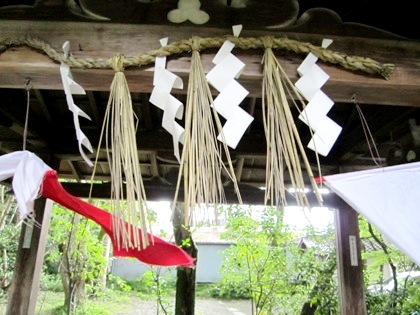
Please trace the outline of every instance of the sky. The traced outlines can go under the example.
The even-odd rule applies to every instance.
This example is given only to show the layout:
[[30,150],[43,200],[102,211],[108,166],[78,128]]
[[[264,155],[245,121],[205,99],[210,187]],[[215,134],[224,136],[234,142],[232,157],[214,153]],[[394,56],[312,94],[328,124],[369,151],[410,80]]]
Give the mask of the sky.
[[[307,208],[303,209],[301,207],[293,206],[285,207],[284,223],[294,227],[297,229],[302,230],[309,225],[311,225],[316,229],[323,229],[330,225],[334,224],[334,212],[326,207],[314,207],[310,209]],[[153,228],[154,233],[155,233],[162,229],[168,233],[172,233],[171,209],[169,201],[160,201],[158,202],[148,202],[149,208],[157,213],[157,221]],[[256,206],[256,210],[260,210],[263,208]]]

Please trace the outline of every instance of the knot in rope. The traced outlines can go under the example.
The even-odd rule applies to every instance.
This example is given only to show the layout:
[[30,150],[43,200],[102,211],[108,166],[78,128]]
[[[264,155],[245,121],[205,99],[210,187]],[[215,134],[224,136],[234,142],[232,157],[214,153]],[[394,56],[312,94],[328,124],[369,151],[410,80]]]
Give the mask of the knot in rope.
[[196,36],[193,36],[190,40],[191,50],[194,51],[199,51],[200,49],[201,38]]
[[264,49],[269,49],[273,48],[274,38],[273,36],[262,36],[261,39],[261,41],[263,45]]
[[112,57],[111,61],[111,65],[114,71],[117,72],[123,72],[124,68],[124,55],[120,54],[115,55],[117,56]]

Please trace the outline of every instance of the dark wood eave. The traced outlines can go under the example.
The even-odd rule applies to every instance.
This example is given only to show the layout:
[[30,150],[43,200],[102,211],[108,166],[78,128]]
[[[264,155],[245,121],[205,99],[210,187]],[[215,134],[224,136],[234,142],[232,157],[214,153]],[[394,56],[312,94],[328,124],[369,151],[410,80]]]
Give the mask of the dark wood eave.
[[[388,81],[378,75],[369,75],[365,73],[358,73],[333,65],[320,62],[320,66],[330,75],[330,79],[322,90],[336,102],[350,102],[352,95],[356,95],[360,104],[419,106],[420,92],[420,70],[418,56],[420,56],[420,42],[397,39],[377,39],[339,36],[327,36],[335,41],[329,49],[345,54],[370,58],[382,63],[393,63],[396,67]],[[66,41],[70,42],[72,55],[77,58],[110,58],[120,53],[126,56],[133,56],[146,53],[159,48],[159,39],[169,36],[170,43],[193,36],[206,37],[218,37],[231,34],[230,30],[201,27],[112,24],[92,23],[0,20],[1,39],[33,36],[46,42],[57,51],[61,51],[62,44]],[[0,87],[21,88],[26,79],[30,78],[34,89],[62,89],[59,73],[59,65],[44,54],[25,47],[9,49],[0,55]],[[246,63],[246,67],[239,81],[249,90],[251,95],[261,95],[261,60],[263,51],[246,51],[236,50],[235,54]],[[108,69],[73,69],[72,73],[76,81],[83,86],[85,90],[108,91],[115,71]],[[150,92],[152,88],[153,64],[136,69],[131,68],[124,70],[131,92]],[[286,37],[320,46],[323,36],[311,34],[289,33],[274,31],[253,31],[243,30],[241,37],[258,37],[268,35],[279,37]],[[279,60],[292,81],[297,79],[297,69],[304,57],[291,52],[278,51]],[[183,78],[185,83],[189,70],[189,54],[168,57],[168,69]],[[205,71],[211,69],[214,52],[209,50],[201,53]]]

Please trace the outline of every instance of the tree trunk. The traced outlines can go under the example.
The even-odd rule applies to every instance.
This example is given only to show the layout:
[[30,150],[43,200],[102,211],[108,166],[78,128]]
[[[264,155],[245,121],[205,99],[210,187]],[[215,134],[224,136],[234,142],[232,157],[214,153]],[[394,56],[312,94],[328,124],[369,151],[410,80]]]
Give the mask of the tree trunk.
[[76,235],[81,218],[75,213],[73,223],[73,227],[68,239],[68,242],[63,248],[60,270],[65,296],[65,306],[67,310],[67,314],[71,314],[74,312],[76,307],[84,302],[86,296],[85,287],[85,279],[81,278],[81,273],[83,266],[84,259],[75,259],[79,255],[83,255],[83,253],[76,253],[79,251],[83,251],[83,245],[76,243]]
[[[176,295],[175,308],[175,315],[194,315],[195,309],[195,292],[196,270],[195,268],[190,268],[178,267],[177,270]],[[175,241],[178,246],[182,245],[186,240],[190,239],[189,246],[183,246],[183,248],[191,257],[196,258],[198,251],[193,239],[190,231],[183,223],[185,221],[183,212],[176,206],[173,217],[173,222]]]
[[317,305],[315,304],[311,304],[311,302],[305,302],[303,306],[301,311],[301,315],[314,315],[317,308]]
[[111,240],[109,236],[107,235],[104,236],[105,248],[104,255],[106,259],[107,262],[105,266],[105,270],[104,270],[100,285],[101,289],[104,290],[106,289],[107,283],[107,274],[108,270],[109,258],[111,250]]

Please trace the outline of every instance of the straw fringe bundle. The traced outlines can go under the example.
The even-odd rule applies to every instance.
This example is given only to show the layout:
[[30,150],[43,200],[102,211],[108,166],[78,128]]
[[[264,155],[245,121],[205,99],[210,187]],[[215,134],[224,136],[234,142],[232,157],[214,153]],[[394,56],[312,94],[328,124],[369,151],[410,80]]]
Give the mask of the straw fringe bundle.
[[295,99],[298,99],[303,105],[303,101],[293,84],[288,78],[275,56],[271,48],[268,40],[263,59],[264,71],[262,89],[262,101],[263,119],[267,144],[266,186],[265,199],[265,205],[270,200],[271,206],[282,207],[287,206],[286,195],[286,188],[284,184],[284,173],[286,169],[290,176],[291,183],[297,192],[295,196],[296,201],[299,206],[310,206],[305,191],[305,183],[301,166],[303,163],[309,176],[309,179],[320,204],[322,204],[322,199],[318,191],[310,165],[300,139],[290,108],[288,96],[297,107]]
[[[200,55],[198,51],[200,39],[193,37],[191,41],[192,49],[192,54],[186,106],[184,145],[181,158],[181,162],[174,204],[175,205],[183,176],[184,179],[184,200],[186,225],[198,224],[204,218],[194,218],[194,214],[203,204],[207,207],[222,203],[226,201],[221,176],[225,173],[233,183],[238,197],[238,203],[242,202],[228,148],[224,142],[219,145],[216,135],[222,133],[222,126],[216,111],[210,106],[213,102],[211,92],[202,65]],[[223,161],[223,153],[227,160],[226,165]],[[216,129],[213,122],[215,120]]]
[[[132,248],[143,249],[149,245],[147,234],[148,229],[147,216],[146,196],[142,179],[137,148],[136,137],[136,127],[129,88],[123,71],[124,57],[121,55],[116,55],[112,60],[112,66],[116,73],[112,82],[110,90],[110,96],[108,102],[102,129],[101,140],[105,133],[105,139],[108,159],[111,175],[112,184],[111,193],[111,207],[116,219],[112,222],[115,236],[116,234],[118,246],[125,249]],[[141,228],[141,240],[137,230],[138,226]],[[126,193],[124,196],[124,184]]]

